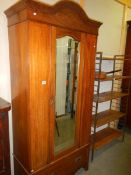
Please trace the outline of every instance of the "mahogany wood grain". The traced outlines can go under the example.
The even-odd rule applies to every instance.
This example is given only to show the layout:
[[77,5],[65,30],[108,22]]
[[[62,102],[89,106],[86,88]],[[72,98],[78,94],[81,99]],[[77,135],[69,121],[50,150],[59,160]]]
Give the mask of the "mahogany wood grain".
[[[74,175],[77,170],[81,167],[88,169],[88,161],[87,157],[89,156],[89,145],[85,145],[87,146],[82,147],[79,149],[72,151],[71,153],[64,156],[54,161],[52,161],[52,163],[33,173],[35,175]],[[15,161],[15,165],[16,175],[29,175],[29,174],[20,163],[21,162],[16,161],[16,158]]]
[[79,98],[79,100],[81,103],[81,109],[80,113],[81,117],[80,124],[80,146],[84,145],[85,144],[90,143],[90,134],[88,135],[85,133],[90,133],[91,131],[91,125],[92,111],[93,95],[94,78],[95,66],[95,61],[96,43],[96,36],[93,36],[89,34],[82,34],[81,45],[81,60],[83,60],[83,64],[80,69],[81,69],[82,75],[82,80],[80,81],[81,89],[81,98]]
[[3,175],[11,175],[10,168],[10,157],[9,140],[9,133],[8,116],[8,112],[11,108],[11,107],[10,103],[1,98],[0,99],[0,174]]
[[[101,23],[89,19],[85,13],[79,5],[69,0],[60,1],[53,6],[46,5],[42,3],[31,0],[21,0],[5,12],[8,19],[9,33],[10,56],[12,103],[13,123],[14,147],[15,175],[29,175],[33,174],[40,175],[72,175],[81,167],[88,168],[89,150],[90,140],[91,120],[92,116],[91,112],[93,99],[93,86],[94,80],[95,58],[96,44],[98,29]],[[54,152],[55,114],[55,104],[56,60],[56,38],[61,37],[66,35],[72,36],[80,42],[80,67],[78,79],[78,100],[76,114],[76,137],[74,146],[56,156]]]
[[11,80],[11,86],[12,106],[13,124],[13,128],[14,132],[13,134],[14,146],[14,154],[28,170],[29,169],[31,168],[30,157],[30,134],[29,105],[29,60],[27,59],[28,53],[28,22],[24,22],[10,27],[9,30],[9,42],[10,60]]
[[115,129],[110,128],[106,128],[102,130],[101,130],[96,133],[96,136],[95,149],[98,149],[107,144],[108,144],[115,139],[121,137],[123,134],[123,132]]
[[124,93],[120,92],[112,91],[114,92],[110,91],[106,91],[108,92],[103,92],[99,94],[99,98],[98,95],[94,95],[94,99],[93,99],[95,103],[98,99],[99,103],[100,103],[108,101],[114,99],[122,97],[128,96],[128,93],[126,92],[122,92]]
[[60,1],[54,5],[53,6],[42,3],[37,1],[29,0],[23,0],[21,1],[20,1],[11,7],[7,10],[5,12],[8,18],[8,25],[10,26],[20,22],[22,22],[26,20],[33,20],[37,21],[42,22],[56,26],[57,26],[73,30],[77,30],[79,31],[86,32],[97,35],[98,33],[98,29],[102,23],[89,19],[86,14],[80,6],[80,5],[76,3],[69,0]]
[[98,79],[101,81],[110,81],[114,79],[115,80],[119,80],[130,79],[131,77],[131,76],[127,76],[115,75],[114,76],[110,75],[112,76],[108,76],[105,78],[101,78],[97,77],[97,79],[95,75],[95,80],[99,80]]
[[55,142],[54,144],[55,138],[54,139],[55,132],[54,134],[55,128],[55,100],[56,84],[55,85],[56,79],[56,29],[53,25],[51,28],[51,54],[50,71],[50,77],[49,82],[50,80],[50,86],[51,84],[49,91],[50,89],[50,102],[49,107],[50,105],[49,116],[49,121],[50,125],[49,132],[49,157],[48,161],[51,162],[53,159],[54,161],[54,148]]
[[80,41],[81,41],[81,33],[76,31],[66,29],[60,28],[57,27],[56,34],[56,38],[60,38],[65,36],[69,36],[74,38],[75,40]]
[[[113,110],[107,110],[102,112],[101,112],[97,114],[97,123],[96,126],[99,127],[108,123],[112,121],[113,121],[117,120],[126,115],[125,113]],[[96,116],[94,115],[93,114],[92,125],[93,127],[94,125],[94,119]]]
[[[50,82],[50,74],[51,68],[50,70],[51,62],[51,27],[45,24],[33,22],[29,22],[29,56],[30,66],[29,70],[30,70],[29,74],[30,78],[30,96],[29,100],[30,120],[30,129],[31,135],[30,139],[31,145],[31,164],[32,170],[35,170],[40,168],[46,164],[47,164],[48,160],[49,138],[49,132],[50,122],[49,118],[50,104],[50,88],[53,82]],[[45,84],[42,84],[43,81],[45,81]],[[37,150],[35,149],[38,148]]]
[[[126,41],[125,53],[126,57],[125,58],[124,65],[123,74],[127,76],[127,75],[131,75],[131,21],[129,21],[127,22],[128,26]],[[129,92],[128,108],[126,118],[126,124],[130,129],[131,127],[131,86]],[[122,81],[122,85],[123,89],[127,89],[128,87],[129,82],[128,80],[124,81],[126,80]],[[125,99],[122,99],[121,105],[122,107],[122,111],[126,111],[125,105],[124,105],[126,101]],[[129,60],[126,60],[127,59]]]

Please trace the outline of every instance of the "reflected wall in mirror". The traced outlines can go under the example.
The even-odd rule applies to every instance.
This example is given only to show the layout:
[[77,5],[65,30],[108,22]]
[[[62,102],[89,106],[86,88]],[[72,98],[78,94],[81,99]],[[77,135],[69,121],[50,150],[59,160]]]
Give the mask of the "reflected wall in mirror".
[[67,36],[66,36],[56,40],[56,83],[55,112],[55,154],[57,154],[65,150],[74,146],[75,145],[76,137],[76,117],[77,93],[77,87],[79,64],[79,43],[74,38]]

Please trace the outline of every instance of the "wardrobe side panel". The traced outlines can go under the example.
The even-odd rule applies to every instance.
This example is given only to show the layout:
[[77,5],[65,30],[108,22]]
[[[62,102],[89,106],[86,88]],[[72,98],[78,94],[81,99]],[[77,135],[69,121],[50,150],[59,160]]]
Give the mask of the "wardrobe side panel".
[[9,43],[10,61],[11,81],[11,89],[12,105],[13,125],[13,136],[14,152],[14,156],[26,169],[30,169],[29,160],[29,131],[29,120],[28,109],[29,89],[29,65],[27,56],[28,44],[28,22],[23,22],[10,27],[9,28]]
[[81,122],[80,139],[80,143],[81,147],[83,145],[90,144],[91,127],[92,113],[93,94],[94,90],[94,81],[95,63],[96,44],[96,36],[88,34],[82,34],[81,45],[81,59],[85,60],[84,61],[83,69],[83,73],[82,78],[83,78],[82,83],[82,89],[83,89],[82,93],[81,106],[82,104],[81,113]]
[[32,172],[40,168],[41,168],[48,163],[49,151],[49,132],[50,122],[49,118],[50,112],[50,88],[51,84],[56,83],[52,81],[50,85],[50,78],[51,50],[51,26],[49,26],[45,24],[34,22],[30,22],[29,25],[29,44],[30,72],[30,113],[31,119],[30,124],[31,128],[31,136],[30,140],[31,144],[31,156]]

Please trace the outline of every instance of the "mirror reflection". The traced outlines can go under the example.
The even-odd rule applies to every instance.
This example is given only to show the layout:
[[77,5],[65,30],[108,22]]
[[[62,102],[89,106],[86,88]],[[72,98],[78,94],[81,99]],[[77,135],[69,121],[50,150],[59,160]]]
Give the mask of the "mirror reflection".
[[77,84],[78,78],[79,58],[79,43],[74,38],[67,36],[57,39],[56,44],[56,85],[55,114],[55,154],[56,154],[75,145],[75,133],[76,129],[75,125],[76,117],[77,94]]

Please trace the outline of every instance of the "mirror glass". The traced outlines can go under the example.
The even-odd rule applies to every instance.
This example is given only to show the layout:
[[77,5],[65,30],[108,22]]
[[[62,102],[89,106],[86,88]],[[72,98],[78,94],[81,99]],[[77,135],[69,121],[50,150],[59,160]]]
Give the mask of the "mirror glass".
[[69,36],[65,36],[56,40],[56,87],[55,108],[55,154],[57,154],[62,151],[69,148],[73,147],[75,145],[76,131],[76,116],[77,96],[77,83],[78,79],[79,61],[79,42],[77,41],[73,38]]

